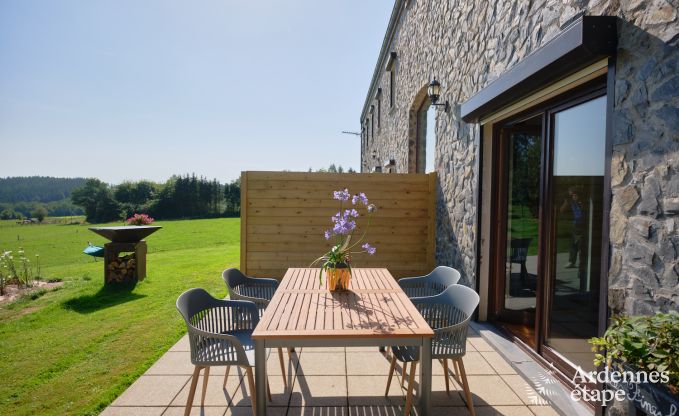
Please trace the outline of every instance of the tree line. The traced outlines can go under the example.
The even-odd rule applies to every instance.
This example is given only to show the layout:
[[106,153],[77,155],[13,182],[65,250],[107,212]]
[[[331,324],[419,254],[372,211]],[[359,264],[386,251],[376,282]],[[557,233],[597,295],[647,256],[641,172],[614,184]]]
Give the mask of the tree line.
[[215,179],[209,180],[203,177],[199,177],[195,175],[175,175],[163,184],[143,180],[134,182],[124,182],[118,185],[109,185],[96,178],[87,179],[83,186],[73,191],[70,198],[74,204],[83,208],[88,222],[95,223],[109,222],[128,218],[137,213],[145,213],[157,219],[207,218],[224,216],[229,217],[240,215],[240,178],[224,185]]
[[61,178],[41,176],[31,176],[27,177],[12,177],[0,178],[0,219],[19,219],[27,217],[42,218],[46,216],[64,216],[83,215],[83,210],[73,204],[70,199],[71,192],[85,183],[85,178]]

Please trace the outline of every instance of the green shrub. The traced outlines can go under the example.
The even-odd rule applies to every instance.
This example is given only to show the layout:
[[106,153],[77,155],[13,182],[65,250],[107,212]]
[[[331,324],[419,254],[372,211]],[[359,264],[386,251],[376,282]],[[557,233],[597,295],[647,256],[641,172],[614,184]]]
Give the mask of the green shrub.
[[670,389],[675,392],[679,389],[679,313],[673,311],[667,314],[659,313],[653,316],[624,316],[614,317],[612,325],[608,328],[603,337],[590,339],[589,341],[595,354],[594,365],[603,365],[609,366],[626,364],[642,371],[668,372]]

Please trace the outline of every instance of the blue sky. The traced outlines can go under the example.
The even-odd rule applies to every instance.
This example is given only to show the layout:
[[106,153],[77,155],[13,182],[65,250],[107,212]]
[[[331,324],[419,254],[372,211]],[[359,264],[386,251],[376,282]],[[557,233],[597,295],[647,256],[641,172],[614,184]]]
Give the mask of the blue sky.
[[358,137],[340,134],[340,130],[358,130],[360,113],[392,8],[392,1],[316,1],[312,0],[210,1],[69,1],[5,0],[0,3],[0,176],[35,175],[66,176],[95,176],[112,183],[142,178],[160,181],[175,173],[193,173],[226,181],[237,177],[242,170],[304,170],[338,164],[359,169],[360,144]]

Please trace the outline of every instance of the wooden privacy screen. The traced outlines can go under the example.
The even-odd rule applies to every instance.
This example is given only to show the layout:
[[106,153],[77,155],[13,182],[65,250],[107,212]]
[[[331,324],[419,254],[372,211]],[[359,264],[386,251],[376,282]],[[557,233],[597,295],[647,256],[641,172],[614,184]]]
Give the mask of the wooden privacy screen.
[[[241,270],[250,276],[282,278],[289,267],[309,267],[310,263],[329,249],[330,243],[323,238],[324,230],[332,228],[331,218],[339,209],[339,201],[332,199],[333,191],[348,188],[351,194],[362,192],[379,208],[373,215],[366,241],[377,248],[376,255],[358,254],[352,258],[352,267],[385,267],[396,277],[415,276],[428,273],[434,268],[435,230],[435,174],[376,174],[264,172],[246,171],[241,175]],[[365,210],[360,210],[359,228],[355,235],[357,239],[366,224]]]

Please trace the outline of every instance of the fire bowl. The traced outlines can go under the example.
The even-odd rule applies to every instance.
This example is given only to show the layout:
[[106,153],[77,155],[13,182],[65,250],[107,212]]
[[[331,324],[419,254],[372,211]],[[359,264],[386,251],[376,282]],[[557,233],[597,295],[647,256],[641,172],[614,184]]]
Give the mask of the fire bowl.
[[113,242],[122,243],[132,243],[140,241],[149,235],[163,227],[160,226],[115,226],[111,227],[91,227],[90,230]]

